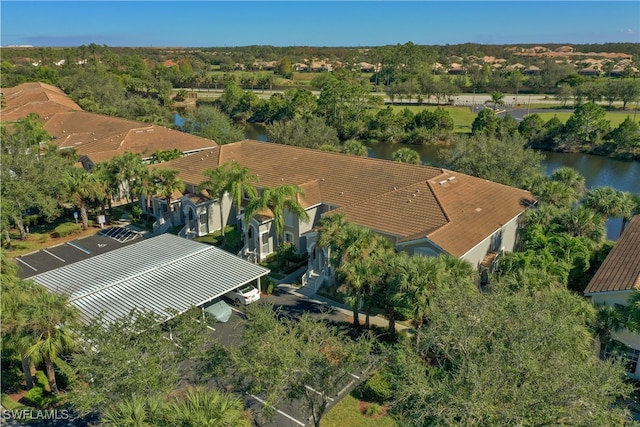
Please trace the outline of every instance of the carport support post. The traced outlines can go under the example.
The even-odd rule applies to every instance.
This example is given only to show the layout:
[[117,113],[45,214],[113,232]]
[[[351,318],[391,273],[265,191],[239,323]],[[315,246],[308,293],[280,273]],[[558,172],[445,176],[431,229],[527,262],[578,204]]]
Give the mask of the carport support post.
[[258,286],[258,290],[261,295],[261,277],[258,277],[257,282]]

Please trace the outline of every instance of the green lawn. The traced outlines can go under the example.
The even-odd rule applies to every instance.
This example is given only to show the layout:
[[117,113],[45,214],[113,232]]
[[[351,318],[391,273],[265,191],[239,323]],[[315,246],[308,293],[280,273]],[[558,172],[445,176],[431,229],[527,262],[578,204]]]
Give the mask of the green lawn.
[[[606,119],[611,122],[611,127],[613,128],[617,127],[629,116],[632,120],[634,115],[632,111],[627,111],[623,112],[606,112]],[[551,110],[548,112],[541,112],[537,113],[545,122],[549,120],[555,116],[559,119],[564,123],[568,120],[572,113],[570,112],[554,112]]]
[[321,419],[321,427],[343,427],[347,426],[352,427],[395,427],[397,424],[390,416],[386,415],[379,418],[373,418],[364,416],[360,411],[359,406],[360,401],[351,395],[348,395],[337,404]]

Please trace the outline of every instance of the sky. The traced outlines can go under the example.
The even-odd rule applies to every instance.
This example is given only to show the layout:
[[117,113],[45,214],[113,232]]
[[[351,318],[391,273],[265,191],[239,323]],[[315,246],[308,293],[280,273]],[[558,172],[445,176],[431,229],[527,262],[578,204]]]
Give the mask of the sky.
[[422,45],[438,45],[468,43],[491,44],[572,44],[620,42],[640,42],[640,1],[526,1],[520,0],[482,1],[194,1],[13,1],[1,0],[0,5],[0,45],[65,46],[78,46],[92,43],[114,47],[125,46],[152,47],[228,47],[253,45],[350,47],[392,45],[410,42]]

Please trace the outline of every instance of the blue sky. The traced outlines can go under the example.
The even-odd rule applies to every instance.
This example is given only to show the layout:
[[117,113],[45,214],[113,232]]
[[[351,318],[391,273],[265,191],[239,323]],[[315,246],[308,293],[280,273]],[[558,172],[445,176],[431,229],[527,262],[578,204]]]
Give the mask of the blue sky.
[[636,0],[622,1],[408,1],[254,1],[109,1],[0,1],[0,45],[73,46],[93,43],[111,46],[178,46],[207,47],[261,45],[288,46],[373,46],[412,42],[416,44],[435,45],[471,43],[487,44],[640,42],[640,2]]

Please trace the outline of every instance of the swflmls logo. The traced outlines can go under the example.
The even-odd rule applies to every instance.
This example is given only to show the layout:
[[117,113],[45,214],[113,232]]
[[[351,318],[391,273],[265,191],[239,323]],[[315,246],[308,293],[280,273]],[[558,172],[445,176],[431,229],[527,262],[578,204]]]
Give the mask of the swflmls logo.
[[71,418],[69,411],[65,409],[61,410],[27,410],[23,409],[19,410],[6,410],[2,410],[2,420],[8,420],[12,419],[19,420],[67,420]]

